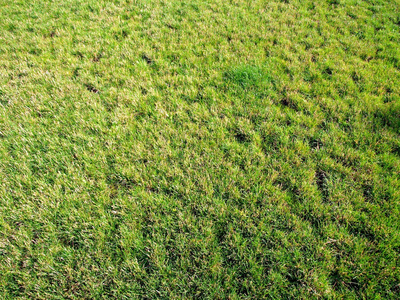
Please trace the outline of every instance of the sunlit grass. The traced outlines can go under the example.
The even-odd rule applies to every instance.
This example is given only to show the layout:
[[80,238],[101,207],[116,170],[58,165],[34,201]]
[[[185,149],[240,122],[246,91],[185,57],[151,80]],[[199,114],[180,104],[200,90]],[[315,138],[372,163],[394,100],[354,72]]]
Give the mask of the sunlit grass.
[[92,1],[67,0],[62,2],[42,1],[1,1],[0,10],[0,298],[9,299],[160,299],[249,299],[335,298],[397,299],[400,295],[399,253],[400,249],[400,13],[397,1],[372,0],[308,1]]

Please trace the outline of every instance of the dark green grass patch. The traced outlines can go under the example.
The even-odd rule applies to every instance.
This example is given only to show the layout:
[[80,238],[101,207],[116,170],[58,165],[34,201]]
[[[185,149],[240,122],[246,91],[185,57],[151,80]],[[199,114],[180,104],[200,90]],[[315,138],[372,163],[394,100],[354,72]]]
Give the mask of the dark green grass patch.
[[256,87],[262,85],[263,81],[268,80],[268,74],[264,74],[262,68],[254,66],[248,66],[244,65],[246,66],[235,67],[230,70],[226,71],[224,75],[224,78],[227,82],[232,83],[246,89],[247,88]]

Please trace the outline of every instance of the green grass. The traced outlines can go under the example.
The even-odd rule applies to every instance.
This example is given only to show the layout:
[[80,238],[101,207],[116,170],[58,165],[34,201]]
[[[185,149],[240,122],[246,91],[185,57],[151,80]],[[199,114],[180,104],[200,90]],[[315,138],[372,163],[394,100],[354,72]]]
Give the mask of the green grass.
[[73,0],[51,1],[0,0],[0,299],[294,299],[399,299],[400,291],[400,7],[397,0],[262,1],[138,0],[115,1]]

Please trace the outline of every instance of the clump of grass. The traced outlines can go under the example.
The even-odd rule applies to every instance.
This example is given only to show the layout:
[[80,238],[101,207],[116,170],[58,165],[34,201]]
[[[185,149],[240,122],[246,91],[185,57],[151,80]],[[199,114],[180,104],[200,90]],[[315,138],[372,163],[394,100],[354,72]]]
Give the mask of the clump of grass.
[[254,87],[261,85],[266,76],[263,71],[260,67],[247,65],[240,66],[234,67],[230,69],[224,73],[224,79],[228,82],[239,86],[243,88],[247,88]]

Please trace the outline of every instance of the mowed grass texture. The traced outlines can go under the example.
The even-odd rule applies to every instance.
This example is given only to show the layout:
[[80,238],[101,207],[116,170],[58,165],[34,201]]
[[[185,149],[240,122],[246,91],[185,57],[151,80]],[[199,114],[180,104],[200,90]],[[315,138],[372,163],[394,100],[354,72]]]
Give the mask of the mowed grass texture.
[[285,1],[174,1],[104,1],[84,0],[44,1],[0,0],[0,299],[315,299],[399,299],[400,292],[400,6],[398,1],[373,0]]

